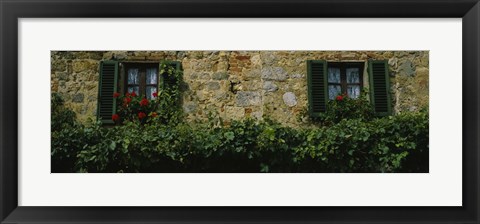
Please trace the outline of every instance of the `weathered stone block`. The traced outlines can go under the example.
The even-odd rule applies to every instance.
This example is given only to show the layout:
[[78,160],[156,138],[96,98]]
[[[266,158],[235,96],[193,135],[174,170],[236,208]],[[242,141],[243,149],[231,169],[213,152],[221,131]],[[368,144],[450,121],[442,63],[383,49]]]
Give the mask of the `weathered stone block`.
[[220,84],[217,82],[211,81],[213,82],[208,82],[207,85],[206,84],[208,90],[216,90],[220,89]]
[[257,69],[253,69],[255,70],[248,70],[244,72],[244,76],[248,79],[257,79],[261,77],[261,70]]
[[176,56],[178,59],[182,59],[186,57],[186,52],[184,51],[178,51]]
[[261,64],[261,60],[260,55],[256,54],[257,55],[253,55],[250,59],[251,63],[255,66],[261,66],[262,62]]
[[67,65],[65,60],[53,60],[51,66],[51,71],[54,72],[62,72],[66,71],[66,69]]
[[207,80],[211,79],[211,77],[209,73],[204,72],[204,73],[199,74],[197,78],[203,80]]
[[357,58],[356,54],[352,53],[348,53],[350,54],[341,54],[341,59],[344,60],[355,60],[353,59]]
[[228,74],[225,72],[217,72],[212,75],[212,79],[217,80],[224,80],[228,78]]
[[271,81],[265,81],[263,85],[263,89],[268,92],[273,92],[278,90],[278,86]]
[[79,103],[80,103],[84,102],[84,94],[82,93],[78,93],[74,95],[72,99],[72,102]]
[[263,119],[263,112],[261,111],[256,111],[252,113],[251,116],[252,117],[256,119],[261,120]]
[[185,102],[183,106],[183,109],[185,113],[195,113],[197,109],[197,103],[193,102]]
[[239,89],[245,91],[258,91],[262,89],[262,82],[255,80],[251,80],[249,81],[244,81],[239,84]]
[[103,57],[104,51],[92,51],[94,52],[89,52],[88,57],[89,59],[96,60],[101,60]]
[[73,62],[73,72],[92,71],[97,71],[99,67],[98,66],[99,61],[89,60],[77,60]]
[[291,78],[298,79],[304,78],[306,76],[302,74],[297,74],[299,73],[291,75]]
[[58,59],[74,59],[75,57],[74,52],[70,51],[58,51],[56,52],[55,53],[55,57],[56,55]]
[[207,98],[206,93],[204,91],[200,90],[201,91],[196,91],[196,95],[198,100],[201,101],[205,101]]
[[429,78],[428,76],[429,72],[428,68],[421,67],[423,68],[417,68],[416,70],[416,74],[415,78],[416,82],[419,86],[419,88],[425,89],[424,88],[428,89]]
[[229,95],[225,92],[221,91],[217,91],[216,93],[215,91],[214,98],[217,100],[227,100],[228,96]]
[[415,75],[415,67],[410,60],[406,60],[400,65],[399,70],[399,74],[403,75],[410,76],[410,77]]
[[56,75],[58,79],[58,80],[63,81],[67,81],[69,80],[68,73],[64,72],[57,72]]
[[128,56],[126,51],[114,51],[112,55],[113,59],[122,60],[126,59]]
[[250,60],[250,56],[244,55],[239,55],[235,57],[237,58],[235,59],[240,60]]
[[262,101],[262,98],[260,93],[259,92],[247,91],[238,91],[236,95],[236,105],[241,107],[250,106],[260,105]]
[[279,67],[266,67],[262,69],[262,79],[266,80],[270,80],[283,81],[287,79],[288,75],[286,71],[283,68]]
[[283,95],[283,100],[286,105],[290,107],[292,107],[298,104],[297,103],[297,102],[295,94],[292,92],[288,92]]
[[219,61],[216,65],[216,71],[223,72],[221,71],[226,72],[228,69],[229,65],[227,61]]
[[243,107],[235,107],[227,106],[225,109],[226,117],[227,119],[231,119],[236,120],[241,119],[245,117],[245,111]]
[[398,59],[396,58],[390,58],[388,61],[389,66],[390,66],[394,69],[396,69],[398,65]]
[[59,84],[58,81],[54,80],[52,80],[51,83],[51,91],[54,92],[58,92],[58,88]]
[[97,95],[90,95],[87,100],[88,100],[88,102],[98,103],[96,102],[97,100]]
[[276,61],[277,60],[274,52],[266,51],[261,53],[261,59],[263,60],[264,64],[269,65],[273,65]]

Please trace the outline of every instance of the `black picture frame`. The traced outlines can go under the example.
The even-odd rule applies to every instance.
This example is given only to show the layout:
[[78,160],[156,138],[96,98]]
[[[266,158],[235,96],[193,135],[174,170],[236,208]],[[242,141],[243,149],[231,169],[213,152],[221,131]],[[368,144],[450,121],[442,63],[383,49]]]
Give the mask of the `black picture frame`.
[[[106,0],[0,0],[0,13],[1,17],[0,34],[1,38],[0,113],[0,223],[473,223],[479,223],[479,180],[478,128],[479,87],[480,37],[480,7],[479,0],[299,0],[243,0],[145,0],[141,1],[129,0],[110,1]],[[313,17],[426,18],[462,18],[463,72],[462,78],[463,150],[463,206],[459,207],[28,207],[18,206],[18,154],[18,105],[17,101],[18,83],[17,67],[18,63],[18,18],[69,18],[86,17],[92,18],[149,17],[212,17],[216,18],[235,17],[287,17]]]

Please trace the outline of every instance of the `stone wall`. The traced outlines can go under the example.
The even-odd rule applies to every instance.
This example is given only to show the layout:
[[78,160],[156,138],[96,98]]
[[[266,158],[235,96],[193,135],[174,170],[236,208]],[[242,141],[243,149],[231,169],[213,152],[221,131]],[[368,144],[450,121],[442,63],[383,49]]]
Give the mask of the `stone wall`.
[[[306,60],[326,60],[330,62],[365,62],[369,59],[388,60],[390,68],[392,95],[395,113],[406,111],[415,111],[428,106],[429,72],[429,51],[109,51],[69,52],[51,51],[51,91],[60,93],[66,101],[66,105],[77,113],[77,118],[84,122],[96,116],[98,90],[99,64],[101,60],[117,59],[121,62],[138,61],[147,61],[158,62],[162,60],[181,61],[184,73],[183,78],[186,86],[183,96],[183,107],[187,120],[206,119],[209,112],[217,113],[226,121],[248,117],[260,119],[265,115],[291,126],[297,126],[302,123],[297,118],[307,107],[307,95]],[[364,76],[364,84],[368,87],[368,76],[365,71]]]

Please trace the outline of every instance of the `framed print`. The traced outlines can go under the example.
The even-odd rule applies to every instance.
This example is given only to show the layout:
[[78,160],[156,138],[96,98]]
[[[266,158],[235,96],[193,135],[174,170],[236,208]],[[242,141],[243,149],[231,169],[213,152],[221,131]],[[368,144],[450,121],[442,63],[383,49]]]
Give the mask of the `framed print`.
[[256,2],[214,1],[86,1],[39,1],[1,1],[1,119],[0,211],[1,223],[167,223],[206,222],[271,223],[283,222],[350,223],[384,222],[389,223],[479,223],[478,164],[478,116],[479,4],[477,0],[459,1],[279,1]]

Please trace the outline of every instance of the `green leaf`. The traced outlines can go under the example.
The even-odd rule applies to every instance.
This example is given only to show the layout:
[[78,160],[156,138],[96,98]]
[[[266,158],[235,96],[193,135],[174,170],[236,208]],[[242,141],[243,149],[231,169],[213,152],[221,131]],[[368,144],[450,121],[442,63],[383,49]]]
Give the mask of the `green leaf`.
[[116,147],[116,142],[114,141],[112,141],[109,146],[110,151],[111,150],[114,150]]
[[130,141],[129,139],[125,138],[123,141],[123,148],[126,149],[129,147]]
[[235,137],[235,134],[233,132],[229,131],[230,132],[226,132],[225,131],[224,136],[228,141],[232,141]]

